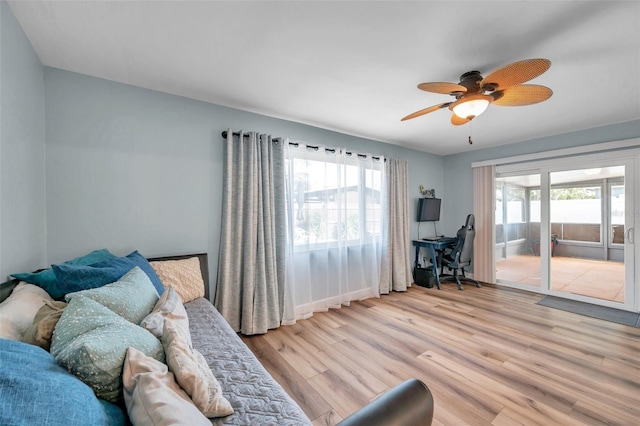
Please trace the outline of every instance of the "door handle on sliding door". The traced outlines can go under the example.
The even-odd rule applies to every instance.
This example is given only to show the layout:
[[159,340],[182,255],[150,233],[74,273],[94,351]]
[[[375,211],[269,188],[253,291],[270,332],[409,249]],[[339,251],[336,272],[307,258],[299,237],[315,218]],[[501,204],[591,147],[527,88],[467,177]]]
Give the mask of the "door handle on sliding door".
[[633,235],[634,228],[632,227],[627,230],[626,235],[627,242],[631,243],[629,244],[634,244]]

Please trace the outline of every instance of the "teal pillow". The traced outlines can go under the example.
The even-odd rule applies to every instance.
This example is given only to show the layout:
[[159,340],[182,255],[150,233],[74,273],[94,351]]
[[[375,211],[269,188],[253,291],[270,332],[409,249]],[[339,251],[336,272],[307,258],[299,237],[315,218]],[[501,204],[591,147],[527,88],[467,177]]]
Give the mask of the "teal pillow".
[[88,265],[68,265],[64,264],[56,265],[52,265],[56,278],[61,289],[65,294],[93,288],[97,288],[116,281],[136,266],[140,267],[148,276],[160,296],[164,291],[163,284],[153,268],[147,260],[137,250],[124,257],[114,257],[101,262]]
[[65,297],[68,302],[75,297],[82,296],[87,297],[101,304],[129,321],[133,323],[138,324],[152,311],[159,298],[155,288],[146,273],[136,266],[132,269],[116,282],[97,288],[70,293],[68,293]]
[[57,364],[51,354],[40,347],[21,342],[0,338],[0,425],[79,425],[88,426],[125,425],[125,414],[117,405],[98,399],[91,388]]
[[104,306],[87,297],[75,296],[69,302],[56,326],[51,345],[51,352],[57,363],[64,367],[93,389],[97,397],[113,402],[117,402],[122,399],[122,374],[127,348],[132,347],[157,360],[164,362],[164,352],[161,342],[145,329],[128,321]]
[[[37,272],[33,272],[12,274],[11,276],[25,282],[37,285],[42,288],[50,294],[52,298],[59,300],[63,298],[65,293],[59,286],[54,271],[50,268]],[[64,262],[65,265],[85,266],[100,262],[116,257],[106,249],[102,249],[93,251],[83,256]]]

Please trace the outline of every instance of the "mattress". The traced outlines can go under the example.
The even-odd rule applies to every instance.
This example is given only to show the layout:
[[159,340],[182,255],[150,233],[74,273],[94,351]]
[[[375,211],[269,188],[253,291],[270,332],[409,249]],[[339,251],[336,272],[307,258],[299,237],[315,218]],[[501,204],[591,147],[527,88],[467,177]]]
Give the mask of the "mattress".
[[211,303],[202,297],[185,304],[189,319],[193,347],[204,355],[213,373],[220,383],[224,394],[234,408],[234,414],[222,418],[212,419],[213,425],[311,425],[310,421],[297,404],[271,376]]

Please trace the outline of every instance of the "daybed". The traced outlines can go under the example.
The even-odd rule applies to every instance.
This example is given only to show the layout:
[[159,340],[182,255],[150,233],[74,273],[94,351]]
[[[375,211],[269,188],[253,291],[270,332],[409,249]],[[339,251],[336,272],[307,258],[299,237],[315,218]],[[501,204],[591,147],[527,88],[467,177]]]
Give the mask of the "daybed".
[[[35,309],[24,306],[41,297],[38,288],[21,283],[16,279],[0,284],[0,327],[2,337],[13,336],[13,340],[0,337],[0,424],[76,424],[89,425],[148,424],[194,424],[204,417],[202,408],[191,417],[197,394],[204,387],[221,399],[222,416],[203,419],[215,425],[310,425],[310,421],[300,408],[271,376],[208,300],[208,272],[207,254],[201,254],[145,259],[136,252],[118,259],[109,253],[108,259],[93,262],[97,258],[76,259],[37,273],[58,279],[58,285],[71,277],[92,281],[85,289],[91,290],[99,275],[110,271],[100,265],[135,261],[139,265],[114,282],[103,276],[109,283],[98,291],[130,291],[130,280],[151,277],[155,271],[163,290],[152,277],[150,281],[157,291],[154,306],[149,305],[147,315],[142,320],[120,305],[137,304],[145,297],[140,289],[135,297],[127,296],[115,307],[99,298],[95,299],[123,318],[112,320],[109,327],[139,327],[150,345],[137,344],[137,349],[126,349],[125,361],[117,378],[118,390],[93,380],[93,376],[81,380],[69,371],[81,375],[88,363],[93,369],[112,354],[107,353],[97,357],[90,353],[83,358],[74,354],[87,352],[96,342],[77,344],[66,329],[77,327],[94,330],[90,325],[97,312],[103,313],[104,307],[88,299],[81,290],[75,289],[82,297],[47,287],[55,299],[69,301],[50,325],[43,325],[51,316],[42,321],[43,311],[56,311],[56,301],[46,302],[50,309],[39,304],[38,315],[27,331],[22,324],[13,323],[13,318]],[[433,400],[427,386],[413,379],[397,387],[345,420],[344,425],[373,424],[430,424],[433,413]],[[172,285],[192,277],[194,261],[199,267],[201,289],[190,295],[194,288],[192,282],[184,286],[179,300],[189,299],[184,305],[188,319],[188,337],[184,346],[191,340],[193,353],[202,355],[210,370],[202,373],[207,378],[194,377],[185,385],[177,371],[183,366],[176,364],[180,354],[167,348],[165,340],[170,333],[174,333],[173,318],[182,307],[167,314],[168,301],[177,294]],[[116,332],[100,336],[97,347],[108,352],[112,346],[119,346],[114,352],[128,346],[127,339]],[[51,341],[44,345],[25,343],[15,340],[16,332],[32,343],[34,334],[45,334],[48,326]],[[95,309],[88,315],[72,316],[79,302]],[[158,338],[151,335],[158,312],[162,313],[160,327],[165,333]],[[144,358],[141,371],[135,363],[136,357]],[[232,413],[225,412],[225,402],[232,407]],[[22,278],[34,278],[28,274],[14,274]],[[26,290],[36,291],[24,298]],[[200,404],[211,404],[212,397]]]

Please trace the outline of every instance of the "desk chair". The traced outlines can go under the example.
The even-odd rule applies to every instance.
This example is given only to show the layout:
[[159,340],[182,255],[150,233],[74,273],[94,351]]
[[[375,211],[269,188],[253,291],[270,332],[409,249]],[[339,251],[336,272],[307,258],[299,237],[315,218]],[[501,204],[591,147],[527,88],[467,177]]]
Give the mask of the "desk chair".
[[[481,287],[479,282],[465,276],[465,268],[470,266],[472,262],[473,252],[473,244],[475,236],[475,218],[473,214],[468,214],[465,225],[460,228],[457,233],[457,240],[455,245],[451,251],[443,255],[442,260],[441,272],[444,272],[444,266],[453,271],[453,275],[449,275],[441,274],[441,280],[455,280],[459,290],[463,290],[461,279],[475,283],[476,287]],[[457,275],[459,270],[462,276]]]

